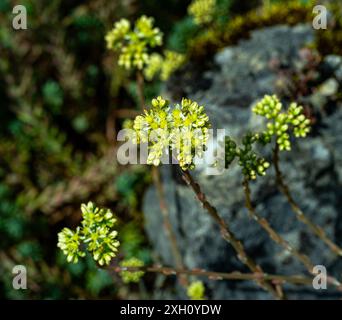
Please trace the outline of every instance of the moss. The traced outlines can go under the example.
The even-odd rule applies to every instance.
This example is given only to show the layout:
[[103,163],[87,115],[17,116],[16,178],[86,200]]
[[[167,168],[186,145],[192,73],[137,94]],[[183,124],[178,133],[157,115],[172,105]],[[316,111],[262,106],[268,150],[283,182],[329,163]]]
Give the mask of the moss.
[[[239,15],[233,18],[226,24],[222,27],[214,26],[200,33],[189,42],[189,56],[193,59],[201,60],[210,57],[222,48],[230,45],[234,45],[241,39],[249,37],[251,31],[262,28],[279,24],[284,24],[292,26],[301,23],[311,23],[313,18],[312,10],[313,6],[312,0],[305,3],[301,3],[297,1],[290,1],[285,5],[282,3],[275,3],[266,7],[262,7],[257,10],[253,10],[243,15]],[[314,46],[323,54],[342,54],[342,22],[341,5],[337,4],[333,4],[329,8],[333,18],[331,25],[327,30],[317,30]]]
[[335,3],[330,5],[329,9],[332,17],[329,24],[327,29],[317,30],[316,35],[316,40],[314,46],[322,55],[333,54],[342,55],[342,4]]
[[220,28],[214,26],[190,41],[189,46],[189,53],[191,57],[200,58],[204,58],[213,54],[223,47],[236,44],[241,38],[247,38],[252,30],[268,26],[279,24],[284,24],[293,25],[307,21],[312,17],[310,6],[306,4],[301,4],[296,1],[291,1],[285,6],[282,4],[275,4],[265,7],[263,7],[258,10],[253,10],[244,15],[239,15],[231,19],[227,24]]

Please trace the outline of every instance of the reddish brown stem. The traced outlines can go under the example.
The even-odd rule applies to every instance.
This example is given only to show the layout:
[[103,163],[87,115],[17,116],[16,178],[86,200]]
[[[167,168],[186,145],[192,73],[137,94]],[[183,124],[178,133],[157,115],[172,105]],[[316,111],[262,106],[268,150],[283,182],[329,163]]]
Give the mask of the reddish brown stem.
[[[182,257],[180,251],[178,247],[176,236],[173,230],[172,225],[170,220],[169,211],[165,201],[165,197],[164,190],[161,179],[159,169],[156,167],[152,167],[152,175],[154,184],[157,190],[159,201],[160,209],[163,217],[164,223],[164,229],[170,243],[172,254],[174,258],[175,262],[177,268],[184,268]],[[143,75],[141,71],[137,71],[137,88],[140,105],[141,110],[144,111],[145,107],[144,90],[144,79]],[[183,275],[179,279],[182,286],[186,287],[188,284],[187,278]]]
[[313,278],[301,276],[302,275],[277,275],[262,273],[252,273],[230,272],[231,273],[214,272],[201,269],[176,269],[167,267],[155,266],[149,267],[113,267],[114,271],[120,273],[118,272],[126,271],[135,272],[140,271],[154,273],[158,273],[166,275],[186,275],[200,277],[205,277],[211,280],[233,280],[248,281],[252,280],[257,281],[268,281],[274,284],[285,283],[301,285],[312,285]]
[[249,182],[246,178],[243,183],[244,190],[245,196],[245,205],[248,210],[251,217],[268,233],[270,238],[278,244],[283,247],[291,254],[300,261],[301,261],[311,274],[314,266],[311,262],[308,256],[304,255],[294,248],[282,237],[276,232],[266,219],[261,217],[256,211],[252,203],[251,197],[251,193],[249,185]]
[[[161,179],[160,172],[157,167],[152,167],[152,172],[154,183],[157,189],[161,212],[163,216],[164,224],[164,229],[169,240],[173,257],[174,257],[177,268],[183,269],[184,267],[181,254],[178,246],[176,236],[173,230],[171,223],[168,209],[165,200],[165,195],[163,185]],[[179,279],[181,284],[185,287],[189,286],[188,285],[188,280],[183,274]]]
[[332,252],[339,256],[342,256],[342,248],[329,239],[324,230],[309,219],[304,213],[294,199],[288,187],[283,178],[283,175],[280,168],[279,159],[279,147],[277,143],[273,151],[273,161],[276,175],[276,179],[277,185],[279,189],[283,194],[286,198],[290,205],[298,220],[305,224],[315,235],[319,238],[330,248]]
[[144,88],[144,77],[141,71],[139,70],[138,70],[136,75],[137,87],[137,91],[140,107],[143,112],[145,108]]
[[[183,178],[187,184],[191,187],[195,194],[197,198],[201,203],[213,220],[217,222],[220,227],[222,236],[224,240],[228,242],[233,248],[235,250],[240,261],[244,264],[254,273],[260,274],[264,274],[263,269],[252,260],[247,254],[241,242],[236,237],[229,227],[223,219],[218,213],[215,207],[212,206],[207,200],[205,195],[202,191],[198,183],[195,182],[191,175],[189,171],[182,170]],[[277,290],[270,282],[259,279],[255,281],[263,288],[271,293],[271,294],[278,299],[282,299],[283,297],[281,293],[277,291]]]

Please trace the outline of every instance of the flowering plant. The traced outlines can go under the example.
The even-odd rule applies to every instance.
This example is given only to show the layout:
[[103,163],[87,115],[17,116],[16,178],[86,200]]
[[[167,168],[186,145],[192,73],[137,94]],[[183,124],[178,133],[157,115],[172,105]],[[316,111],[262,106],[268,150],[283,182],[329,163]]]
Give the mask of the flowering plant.
[[209,136],[208,130],[210,127],[209,118],[204,111],[204,107],[189,99],[183,98],[180,104],[176,104],[171,110],[170,103],[160,96],[152,100],[152,108],[147,111],[145,110],[143,115],[137,116],[134,121],[133,128],[136,134],[135,142],[149,142],[149,153],[147,163],[158,166],[164,153],[169,148],[176,153],[176,157],[180,166],[183,170],[195,168],[194,160],[196,156],[201,157],[205,149]]
[[162,33],[159,28],[153,27],[154,19],[143,15],[136,21],[134,26],[132,27],[130,22],[126,19],[122,19],[114,24],[114,28],[108,32],[105,38],[107,43],[107,48],[120,52],[118,64],[128,70],[135,68],[141,70],[148,64],[150,57],[150,49],[162,45]]
[[82,215],[83,219],[80,226],[77,227],[75,232],[65,227],[58,235],[58,246],[67,257],[68,262],[78,263],[79,257],[85,257],[85,253],[81,245],[87,247],[88,252],[92,253],[94,260],[98,262],[101,265],[108,265],[111,260],[116,255],[120,242],[116,239],[117,233],[113,228],[116,222],[116,219],[111,211],[107,209],[98,209],[91,201],[87,204],[82,204],[81,207]]

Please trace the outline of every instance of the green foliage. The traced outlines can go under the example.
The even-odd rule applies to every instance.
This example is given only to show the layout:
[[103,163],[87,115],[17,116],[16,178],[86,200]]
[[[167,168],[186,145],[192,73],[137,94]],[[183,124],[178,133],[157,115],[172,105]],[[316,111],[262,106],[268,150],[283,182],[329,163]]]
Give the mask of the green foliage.
[[[143,190],[146,184],[150,184],[150,175],[142,168],[138,168],[134,170],[125,171],[117,176],[115,183],[116,189],[122,200],[122,203],[127,205],[132,211],[136,210],[139,204],[139,195]],[[131,121],[131,125],[133,126],[133,121]]]
[[340,1],[331,1],[326,4],[329,13],[328,18],[328,25],[327,29],[318,30],[316,34],[316,38],[313,46],[323,55],[334,54],[338,55],[342,55],[342,5]]
[[122,19],[114,24],[114,28],[106,36],[107,48],[110,49],[116,50],[120,53],[118,64],[128,70],[135,68],[142,70],[146,64],[148,64],[150,57],[150,49],[162,45],[162,34],[159,29],[153,26],[154,20],[153,18],[149,18],[145,16],[141,16],[136,22],[132,31],[130,22],[126,19]]
[[177,153],[177,159],[182,169],[192,169],[195,167],[194,160],[195,156],[202,157],[206,143],[209,137],[208,130],[210,126],[209,119],[204,110],[204,107],[189,99],[183,98],[180,105],[177,103],[171,111],[168,101],[159,96],[158,98],[152,100],[152,107],[149,111],[145,111],[144,115],[136,116],[133,127],[136,134],[132,141],[136,143],[145,142],[149,142],[149,153],[147,163],[158,166],[165,151],[169,148]]
[[13,195],[8,187],[4,184],[0,182],[0,232],[3,238],[3,240],[0,245],[3,249],[7,245],[9,241],[17,241],[22,238],[25,234],[25,227],[27,227],[27,219],[23,215],[21,209],[18,205],[13,199]]
[[44,84],[42,91],[44,99],[46,103],[51,109],[53,113],[58,114],[61,112],[61,107],[63,104],[64,99],[63,96],[63,92],[61,88],[57,82],[53,81],[49,81]]
[[193,0],[190,5],[189,4],[188,11],[189,15],[193,16],[195,23],[199,25],[203,25],[208,24],[213,21],[216,7],[216,0]]
[[247,38],[252,30],[268,26],[279,24],[284,24],[293,25],[307,21],[312,22],[312,3],[301,3],[297,1],[287,1],[286,6],[282,3],[273,3],[267,6],[263,6],[258,10],[253,9],[246,13],[244,12],[227,19],[227,22],[222,24],[215,24],[199,33],[189,41],[188,46],[189,50],[188,53],[191,59],[206,59],[222,48],[227,46],[236,44],[240,39]]
[[[127,271],[123,270],[119,273],[122,279],[125,283],[138,283],[145,273],[142,271]],[[139,268],[144,266],[144,262],[134,257],[131,258],[126,260],[124,260],[119,264],[122,269],[130,267],[134,268],[135,267]]]
[[[137,222],[141,220],[139,198],[149,182],[147,178],[131,185],[130,195],[116,192],[116,174],[118,170],[109,151],[110,146],[104,133],[106,120],[110,118],[114,110],[135,105],[129,93],[125,73],[117,69],[113,72],[112,59],[108,58],[105,46],[105,30],[109,29],[114,21],[124,17],[131,19],[142,14],[125,1],[109,1],[105,0],[76,2],[53,0],[47,2],[42,0],[21,2],[28,10],[28,32],[15,32],[12,27],[13,14],[11,1],[1,0],[0,5],[0,99],[0,230],[2,237],[0,245],[0,297],[5,298],[45,299],[60,298],[115,298],[117,293],[113,284],[104,286],[98,291],[92,291],[88,283],[92,278],[96,284],[98,275],[93,258],[89,254],[75,264],[69,264],[56,244],[56,233],[63,225],[72,225],[79,217],[79,204],[87,201],[91,197],[94,201],[113,208],[126,221],[133,213]],[[31,273],[29,279],[34,285],[34,290],[13,290],[11,283],[12,267],[18,264],[26,265]],[[136,223],[136,230],[144,240],[134,250],[142,253],[138,257],[149,257],[142,223]],[[157,84],[146,86],[146,93],[154,97],[158,92]],[[165,23],[173,24],[171,12],[163,12]],[[166,29],[162,18],[161,27]],[[94,273],[94,278],[88,275]]]
[[99,43],[102,39],[103,33],[103,23],[95,15],[89,14],[80,14],[74,18],[73,23],[72,21],[71,27],[75,33],[75,37],[72,40],[72,46],[77,50],[81,49],[90,48],[95,45]]
[[197,35],[200,30],[200,26],[196,25],[191,17],[186,17],[174,25],[168,38],[167,43],[167,47],[175,51],[182,53],[187,53],[188,49],[188,45],[191,39],[192,39]]
[[138,258],[140,260],[144,261],[145,264],[148,264],[152,262],[151,253],[149,249],[144,246],[145,242],[145,238],[142,232],[139,227],[139,222],[130,221],[132,222],[125,223],[120,230],[121,247],[121,251],[127,259],[134,257]]
[[205,291],[205,287],[202,281],[194,281],[189,285],[187,289],[187,293],[188,297],[192,300],[203,300],[204,298]]
[[232,5],[237,3],[241,4],[241,2],[232,0],[193,0],[188,7],[189,16],[185,17],[174,26],[168,39],[168,47],[179,52],[188,53],[189,47],[193,41],[199,38],[206,37],[213,34],[214,29],[216,34],[218,30],[222,33],[222,29],[226,27],[225,25],[229,20],[231,16],[235,12],[232,12]]
[[113,286],[113,280],[110,274],[104,270],[99,269],[95,270],[94,270],[87,273],[86,284],[87,288],[94,296],[98,296],[102,289],[107,288]]
[[86,205],[82,204],[81,209],[83,218],[81,227],[77,227],[75,232],[65,227],[58,235],[58,246],[67,257],[68,262],[78,263],[78,257],[84,257],[85,253],[81,248],[81,244],[87,245],[87,250],[92,253],[93,258],[101,265],[108,265],[113,257],[115,257],[117,251],[120,244],[116,239],[117,231],[113,230],[116,220],[113,214],[110,210],[96,208],[92,202],[90,202]]

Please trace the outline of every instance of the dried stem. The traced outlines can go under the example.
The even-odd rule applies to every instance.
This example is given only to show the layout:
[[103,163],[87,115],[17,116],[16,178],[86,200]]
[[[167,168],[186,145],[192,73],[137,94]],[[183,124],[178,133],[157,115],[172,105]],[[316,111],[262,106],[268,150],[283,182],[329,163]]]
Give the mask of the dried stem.
[[276,179],[277,185],[279,189],[284,195],[288,201],[290,205],[298,220],[307,225],[310,230],[318,237],[337,255],[342,256],[342,248],[341,248],[329,239],[324,230],[309,219],[300,208],[294,199],[288,187],[283,178],[283,175],[280,169],[279,158],[279,147],[277,143],[273,151],[273,161],[276,175]]
[[[205,195],[202,191],[198,183],[195,182],[189,171],[182,170],[182,174],[185,181],[192,189],[196,195],[197,199],[201,202],[202,206],[206,209],[209,215],[217,222],[220,227],[223,239],[227,241],[235,250],[240,261],[244,264],[254,273],[264,275],[262,268],[253,261],[247,254],[241,242],[236,238],[234,234],[224,220],[220,216],[217,211],[206,199]],[[262,279],[254,279],[260,286],[274,295],[278,299],[283,299],[283,294],[269,282]]]
[[153,266],[149,267],[113,267],[114,271],[117,272],[127,271],[134,272],[140,271],[154,273],[160,273],[166,275],[186,275],[200,277],[200,276],[205,277],[211,280],[235,280],[248,281],[252,280],[257,281],[268,281],[274,284],[284,283],[301,285],[312,285],[313,278],[301,276],[302,275],[275,275],[263,273],[242,273],[237,271],[228,273],[216,272],[208,271],[201,269],[176,269],[167,267],[157,266]]

